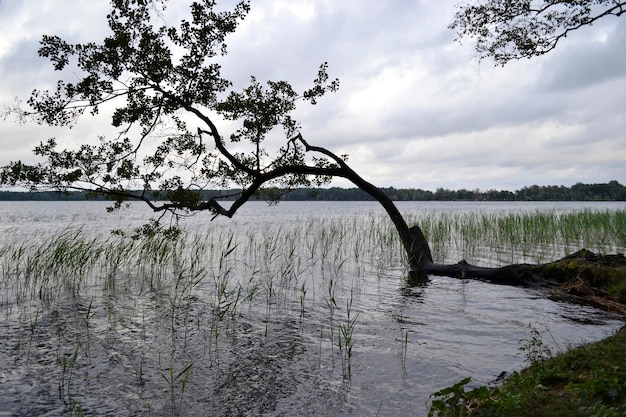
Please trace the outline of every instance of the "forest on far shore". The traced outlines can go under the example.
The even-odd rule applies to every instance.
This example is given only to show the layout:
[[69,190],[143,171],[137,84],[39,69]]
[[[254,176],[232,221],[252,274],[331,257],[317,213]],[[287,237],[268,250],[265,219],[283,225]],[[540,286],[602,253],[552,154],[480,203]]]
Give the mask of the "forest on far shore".
[[[570,187],[562,186],[544,186],[532,185],[515,191],[497,190],[450,190],[439,188],[435,191],[389,187],[381,188],[393,201],[626,201],[626,187],[614,180],[607,183],[589,184],[577,183]],[[262,200],[280,193],[280,201],[367,201],[374,200],[369,195],[357,188],[346,188],[332,187],[330,188],[299,188],[283,193],[279,190],[262,190],[257,194],[257,198]],[[51,191],[35,192],[0,191],[0,201],[78,201],[91,199],[98,200],[105,200],[103,196],[90,196],[88,192],[79,191],[63,192]],[[236,190],[203,190],[198,191],[203,199],[230,195]],[[167,200],[167,195],[156,192],[151,195],[157,199]]]

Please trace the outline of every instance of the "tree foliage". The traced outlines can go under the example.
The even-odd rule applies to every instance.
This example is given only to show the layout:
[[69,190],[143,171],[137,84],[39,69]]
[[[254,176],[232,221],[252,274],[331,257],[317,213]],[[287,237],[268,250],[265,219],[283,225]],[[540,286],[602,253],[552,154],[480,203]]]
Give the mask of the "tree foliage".
[[[168,1],[113,0],[107,18],[110,34],[100,43],[70,43],[57,36],[43,35],[39,56],[49,59],[56,71],[71,70],[80,77],[75,83],[60,79],[53,90],[33,91],[28,101],[29,109],[13,109],[22,120],[33,120],[41,124],[70,127],[87,114],[110,112],[111,124],[119,133],[113,137],[101,137],[98,145],[85,144],[75,149],[59,149],[56,139],[49,139],[36,147],[35,153],[45,161],[35,166],[16,161],[2,168],[2,184],[25,185],[33,189],[84,190],[107,195],[119,205],[129,198],[143,199],[156,211],[171,212],[209,210],[229,216],[264,184],[285,188],[325,183],[333,175],[338,174],[342,159],[330,153],[313,158],[307,156],[307,144],[299,133],[299,123],[291,116],[299,99],[315,104],[325,93],[337,90],[339,81],[329,79],[326,63],[322,64],[310,88],[299,92],[286,81],[268,81],[264,83],[252,76],[249,86],[237,92],[230,80],[223,75],[219,61],[227,52],[226,40],[250,11],[249,1],[241,1],[231,10],[218,12],[215,0],[192,1],[187,17],[174,26],[164,25],[162,14],[167,12]],[[227,210],[215,198],[204,202],[198,192],[211,186],[234,186],[241,187],[240,202]],[[264,142],[277,128],[283,130],[286,141],[276,154],[270,156]],[[218,126],[225,121],[238,125],[230,135],[224,135]],[[145,192],[139,194],[128,191],[139,188]],[[237,145],[237,152],[231,151],[233,143]]]
[[554,49],[560,40],[571,32],[590,25],[607,16],[621,16],[626,8],[626,2],[614,0],[483,0],[473,4],[462,4],[455,14],[455,18],[450,28],[457,30],[457,41],[467,38],[472,40],[480,60],[491,56],[497,65],[504,65],[510,61],[542,55]]
[[[111,124],[120,132],[114,137],[101,137],[98,145],[85,144],[76,149],[59,149],[55,138],[41,143],[34,152],[45,161],[34,166],[14,161],[0,170],[0,184],[21,185],[32,189],[81,190],[111,198],[116,209],[129,198],[143,200],[156,212],[178,214],[204,210],[230,217],[247,201],[264,187],[280,191],[272,193],[272,199],[280,198],[281,191],[300,186],[323,185],[335,177],[345,177],[381,203],[397,229],[411,264],[415,264],[412,233],[396,207],[386,194],[362,178],[345,163],[346,155],[339,156],[325,148],[310,145],[303,137],[292,114],[299,99],[314,104],[327,93],[337,91],[339,82],[329,78],[326,62],[321,65],[311,87],[299,92],[287,81],[262,82],[252,76],[249,85],[239,92],[223,74],[219,61],[227,52],[226,40],[250,11],[249,1],[241,1],[230,11],[218,11],[215,0],[192,1],[188,16],[176,25],[165,25],[168,0],[111,0],[111,10],[107,17],[110,34],[100,43],[70,43],[57,36],[43,36],[38,55],[49,59],[57,72],[68,68],[79,81],[71,82],[61,79],[53,90],[34,90],[28,102],[30,109],[13,109],[21,120],[32,119],[41,124],[71,127],[86,113],[94,115],[111,110]],[[237,186],[236,200],[226,208],[217,196],[204,200],[201,191],[217,185],[223,188]],[[282,128],[285,143],[271,156],[265,140]],[[234,123],[238,126],[226,137],[219,126],[230,126]]]

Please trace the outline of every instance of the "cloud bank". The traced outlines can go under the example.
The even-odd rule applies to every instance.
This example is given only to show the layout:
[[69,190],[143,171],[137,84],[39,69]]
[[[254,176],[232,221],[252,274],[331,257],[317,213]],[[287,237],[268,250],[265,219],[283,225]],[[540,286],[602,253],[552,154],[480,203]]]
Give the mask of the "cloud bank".
[[[626,31],[626,21],[614,17],[569,35],[553,52],[539,58],[511,63],[503,68],[475,60],[471,46],[454,43],[455,34],[447,28],[454,15],[456,0],[429,1],[315,0],[253,0],[251,13],[228,42],[229,53],[222,63],[224,74],[242,87],[252,74],[260,80],[288,80],[301,90],[309,86],[322,62],[328,62],[330,75],[341,80],[340,90],[313,107],[304,105],[297,111],[303,134],[310,143],[325,146],[339,154],[348,153],[352,167],[376,185],[428,189],[517,189],[527,185],[567,185],[617,180],[626,184],[626,56],[622,52]],[[73,41],[99,41],[106,33],[107,2],[80,0],[0,2],[0,97],[3,104],[12,104],[14,96],[26,100],[33,88],[53,87],[59,74],[36,53],[41,34],[56,34]],[[34,160],[31,150],[40,141],[54,136],[62,143],[80,143],[97,140],[98,135],[111,130],[106,118],[97,118],[70,130],[16,124],[12,119],[0,120],[0,164],[17,159]],[[171,2],[166,20],[186,11],[185,1]],[[218,1],[219,7],[232,7],[234,0]],[[350,186],[337,180],[334,185]]]

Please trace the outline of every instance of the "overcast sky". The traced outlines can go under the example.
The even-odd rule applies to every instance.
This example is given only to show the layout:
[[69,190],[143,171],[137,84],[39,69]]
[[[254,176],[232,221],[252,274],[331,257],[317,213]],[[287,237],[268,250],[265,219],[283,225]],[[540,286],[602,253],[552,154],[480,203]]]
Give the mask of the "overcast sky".
[[[259,80],[290,80],[299,91],[309,87],[320,63],[328,61],[330,76],[340,78],[340,91],[298,111],[304,135],[311,144],[322,145],[339,154],[348,153],[351,166],[375,185],[427,189],[517,189],[529,185],[572,185],[577,182],[592,183],[616,180],[626,185],[626,18],[610,18],[568,36],[554,51],[545,56],[497,67],[490,61],[478,62],[470,45],[454,43],[455,33],[448,28],[458,0],[252,0],[252,10],[236,34],[228,40],[229,54],[223,63],[224,75],[239,84],[255,74]],[[107,33],[106,19],[108,0],[0,0],[0,105],[12,105],[16,96],[26,100],[33,88],[53,88],[58,77],[50,64],[36,55],[41,34],[55,34],[75,42],[101,40]],[[0,165],[19,159],[33,162],[32,147],[52,136],[62,143],[96,143],[98,135],[108,130],[106,119],[87,120],[72,130],[17,124],[13,119],[0,120]],[[170,8],[186,8],[186,0],[172,0]],[[217,2],[220,6],[235,3],[231,0]],[[351,186],[338,180],[334,185]]]

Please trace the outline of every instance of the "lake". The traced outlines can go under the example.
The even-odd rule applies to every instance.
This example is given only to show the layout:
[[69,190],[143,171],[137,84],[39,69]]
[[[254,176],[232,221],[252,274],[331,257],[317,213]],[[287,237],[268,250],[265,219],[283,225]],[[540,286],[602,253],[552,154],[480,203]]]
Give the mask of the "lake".
[[[624,324],[620,317],[591,307],[550,300],[539,290],[499,286],[477,281],[437,277],[418,287],[408,286],[406,261],[393,227],[376,202],[283,202],[272,207],[263,202],[250,202],[232,219],[212,219],[208,212],[179,220],[184,234],[176,242],[158,237],[135,240],[110,233],[112,229],[128,230],[143,225],[152,213],[141,204],[109,214],[103,202],[0,202],[0,312],[3,316],[0,349],[0,416],[65,415],[142,416],[257,416],[377,416],[426,415],[430,394],[471,375],[472,385],[487,384],[502,373],[522,369],[526,359],[520,348],[528,345],[533,329],[542,333],[543,343],[554,352],[608,336]],[[399,202],[399,208],[411,222],[424,223],[429,240],[433,240],[441,219],[475,218],[494,219],[514,213],[551,213],[556,217],[573,212],[626,210],[626,203]],[[545,247],[517,249],[496,236],[494,241],[471,244],[448,229],[445,241],[435,252],[436,261],[454,263],[463,258],[483,266],[526,261],[546,262],[582,245],[597,251],[624,251],[624,244],[607,238],[569,241]]]

